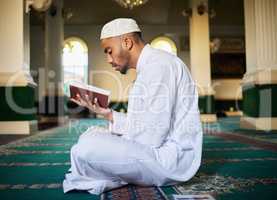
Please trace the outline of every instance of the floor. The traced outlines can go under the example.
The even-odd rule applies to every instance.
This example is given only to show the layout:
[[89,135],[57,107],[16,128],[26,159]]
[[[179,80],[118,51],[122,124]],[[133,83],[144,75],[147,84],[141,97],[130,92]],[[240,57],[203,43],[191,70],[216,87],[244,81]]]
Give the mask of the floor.
[[[67,126],[42,131],[38,134],[18,140],[8,144],[0,146],[0,193],[1,199],[22,199],[20,200],[38,199],[42,200],[47,199],[73,199],[71,200],[93,199],[97,200],[104,199],[110,200],[119,199],[131,199],[133,200],[142,199],[146,200],[173,199],[173,195],[180,194],[206,194],[211,195],[216,199],[233,199],[237,200],[248,199],[276,199],[277,193],[277,173],[276,169],[277,165],[277,151],[268,147],[275,143],[269,141],[275,141],[275,135],[271,133],[265,136],[260,133],[252,133],[239,130],[239,118],[222,118],[218,123],[211,125],[202,124],[205,131],[203,145],[203,157],[201,167],[198,173],[189,181],[175,186],[161,187],[140,187],[131,185],[107,192],[100,196],[92,195],[84,191],[75,191],[65,194],[63,193],[61,184],[67,171],[70,166],[70,159],[69,154],[71,146],[75,143],[82,132],[92,125],[106,127],[108,122],[101,120],[89,120],[87,119],[71,121]],[[269,144],[269,146],[258,146],[262,144]]]

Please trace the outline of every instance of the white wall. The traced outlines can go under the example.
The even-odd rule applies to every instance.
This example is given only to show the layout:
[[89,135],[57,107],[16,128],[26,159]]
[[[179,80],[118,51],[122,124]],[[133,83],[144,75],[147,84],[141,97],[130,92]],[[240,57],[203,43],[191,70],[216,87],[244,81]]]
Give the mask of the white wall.
[[212,85],[215,91],[215,99],[218,100],[241,100],[242,98],[242,92],[241,83],[241,79],[215,79],[213,80],[212,81]]

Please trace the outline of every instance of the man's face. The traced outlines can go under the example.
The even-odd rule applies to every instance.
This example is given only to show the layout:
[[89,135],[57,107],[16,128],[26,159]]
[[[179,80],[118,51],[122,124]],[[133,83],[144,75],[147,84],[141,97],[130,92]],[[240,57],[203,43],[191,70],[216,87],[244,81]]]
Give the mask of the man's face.
[[101,45],[104,50],[105,54],[106,54],[107,62],[112,65],[113,69],[114,67],[116,71],[120,71],[121,74],[126,74],[126,73],[129,68],[130,53],[125,49],[124,50],[122,43],[120,35],[119,37],[108,38],[106,39],[101,40]]

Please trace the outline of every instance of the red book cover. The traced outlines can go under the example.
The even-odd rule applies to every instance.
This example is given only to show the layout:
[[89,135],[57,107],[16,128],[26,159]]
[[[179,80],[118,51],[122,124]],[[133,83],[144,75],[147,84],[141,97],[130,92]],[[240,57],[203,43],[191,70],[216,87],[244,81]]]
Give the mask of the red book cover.
[[88,95],[89,98],[92,103],[93,103],[95,98],[97,98],[98,102],[98,105],[99,103],[100,107],[107,108],[109,104],[110,91],[99,88],[94,86],[88,85],[81,83],[70,83],[69,86],[70,93],[70,97],[77,100],[77,94],[79,94],[82,99],[86,99],[85,95]]

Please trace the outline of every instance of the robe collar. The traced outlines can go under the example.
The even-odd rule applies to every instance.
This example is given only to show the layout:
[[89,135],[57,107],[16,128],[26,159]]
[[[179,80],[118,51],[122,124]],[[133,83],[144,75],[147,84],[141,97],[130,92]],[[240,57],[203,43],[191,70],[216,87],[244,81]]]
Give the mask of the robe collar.
[[145,65],[146,64],[148,59],[147,59],[150,55],[150,54],[152,47],[148,44],[146,44],[142,50],[138,59],[138,60],[136,68],[137,73],[139,73]]

